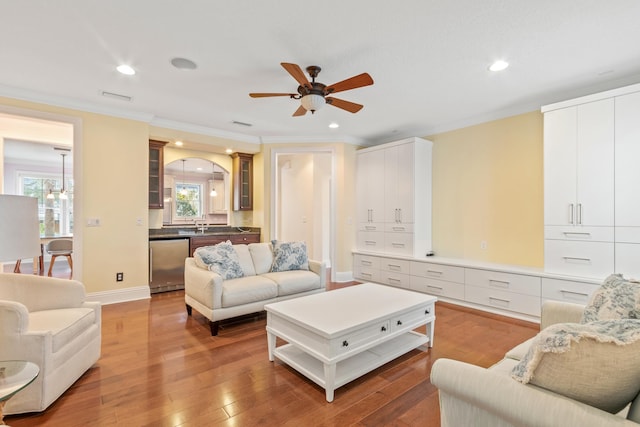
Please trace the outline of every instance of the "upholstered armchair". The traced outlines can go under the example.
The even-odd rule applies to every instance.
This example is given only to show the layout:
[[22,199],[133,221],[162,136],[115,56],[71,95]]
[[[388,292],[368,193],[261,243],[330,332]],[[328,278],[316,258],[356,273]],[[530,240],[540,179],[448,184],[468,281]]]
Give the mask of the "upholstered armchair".
[[101,307],[99,302],[87,302],[83,284],[78,281],[25,274],[0,273],[0,360],[27,360],[39,365],[40,373],[34,382],[7,401],[3,413],[10,414],[43,411],[59,397],[99,359],[101,346]]

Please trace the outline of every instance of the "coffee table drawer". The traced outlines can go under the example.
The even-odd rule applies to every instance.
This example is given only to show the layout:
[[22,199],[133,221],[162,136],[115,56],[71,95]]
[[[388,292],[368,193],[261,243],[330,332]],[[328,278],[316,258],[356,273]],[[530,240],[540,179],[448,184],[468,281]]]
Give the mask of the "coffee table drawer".
[[427,319],[433,319],[435,312],[434,304],[430,304],[430,305],[416,309],[403,314],[398,315],[391,319],[390,324],[392,332],[403,329],[412,329],[414,325],[416,326],[427,323]]
[[342,354],[352,351],[364,345],[368,345],[377,339],[389,333],[390,328],[389,320],[385,320],[376,323],[368,327],[343,336],[331,341],[331,357]]

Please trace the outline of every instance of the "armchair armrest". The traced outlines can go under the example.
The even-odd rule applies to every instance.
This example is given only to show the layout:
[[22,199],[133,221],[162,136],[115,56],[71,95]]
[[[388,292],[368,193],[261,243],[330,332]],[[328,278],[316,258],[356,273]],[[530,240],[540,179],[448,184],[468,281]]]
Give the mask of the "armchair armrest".
[[545,301],[542,306],[541,319],[541,330],[551,325],[559,323],[577,323],[581,320],[584,309],[584,305],[563,302],[555,301]]
[[326,271],[326,263],[309,259],[308,262],[309,266],[309,270],[319,275],[320,277],[320,282],[322,287],[326,288],[327,284]]
[[555,427],[560,426],[637,426],[637,424],[623,418],[546,390],[530,385],[524,385],[503,374],[465,363],[448,359],[438,359],[433,365],[431,373],[431,381],[439,390],[442,427],[491,426]]
[[[18,302],[4,300],[0,300],[0,336],[15,335],[21,334],[27,331],[29,322],[28,315],[29,314],[27,308],[22,304]],[[4,340],[0,340],[1,343]]]
[[0,299],[5,299],[19,302],[25,305],[29,312],[62,308],[79,307],[82,305],[86,298],[84,285],[80,281],[57,278],[38,276],[26,274],[19,274],[7,273],[1,275],[2,287],[0,287]]

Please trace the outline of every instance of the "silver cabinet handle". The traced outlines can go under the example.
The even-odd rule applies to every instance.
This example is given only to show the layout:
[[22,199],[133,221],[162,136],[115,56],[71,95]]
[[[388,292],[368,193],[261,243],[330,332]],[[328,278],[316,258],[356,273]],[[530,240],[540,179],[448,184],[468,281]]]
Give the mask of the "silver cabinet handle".
[[396,278],[389,277],[388,280],[390,282],[401,283],[401,280]]
[[404,243],[391,242],[393,243],[391,245],[394,247],[404,248]]
[[402,209],[398,209],[399,213],[399,222],[401,223],[403,222],[402,217]]
[[494,297],[489,297],[490,302],[495,301],[504,303],[508,305],[510,302],[510,300],[503,299]]
[[392,264],[387,264],[388,268],[393,269],[400,270],[401,268],[401,266],[400,265]]
[[375,246],[376,245],[376,241],[366,240],[365,243],[365,245]]
[[566,260],[570,260],[583,261],[588,262],[592,261],[588,258],[578,257],[572,257],[566,256],[562,258]]
[[430,289],[436,292],[442,292],[444,288],[431,285],[427,285],[427,289]]
[[404,231],[407,229],[403,226],[393,226],[392,229],[394,231]]
[[568,220],[569,224],[574,224],[574,205],[573,203],[569,205],[569,218]]
[[378,228],[375,226],[365,226],[366,231],[367,230],[371,230],[374,231]]
[[361,260],[361,264],[363,265],[370,266],[372,265],[372,262],[367,260]]
[[588,294],[580,292],[576,292],[567,290],[561,290],[559,291],[563,294],[569,294],[581,296],[588,297]]
[[578,225],[582,225],[582,204],[578,204],[577,207],[577,223]]
[[567,237],[575,236],[577,237],[581,236],[590,237],[591,235],[591,233],[587,232],[563,232],[563,234]]
[[442,271],[432,270],[427,270],[427,274],[433,274],[442,275],[443,273]]
[[508,288],[510,283],[509,281],[505,281],[492,279],[489,279],[489,284],[495,286],[501,287],[504,288]]

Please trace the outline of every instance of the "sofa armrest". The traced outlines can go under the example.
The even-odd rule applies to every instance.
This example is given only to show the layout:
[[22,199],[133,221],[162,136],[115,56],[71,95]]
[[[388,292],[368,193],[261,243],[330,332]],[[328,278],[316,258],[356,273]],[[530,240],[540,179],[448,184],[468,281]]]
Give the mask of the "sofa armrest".
[[620,417],[546,390],[530,385],[524,385],[503,374],[465,363],[448,359],[438,359],[433,365],[431,373],[431,381],[439,390],[442,427],[493,426],[555,427],[560,426],[638,426],[637,424]]
[[584,305],[563,302],[555,301],[545,301],[542,306],[541,319],[541,330],[542,330],[551,325],[559,323],[580,323],[584,309]]
[[[26,306],[18,302],[4,300],[0,300],[0,337],[3,337],[7,335],[18,335],[27,331],[29,323],[28,312]],[[6,345],[4,340],[0,339],[0,345]]]
[[309,270],[319,275],[320,279],[321,286],[326,289],[327,285],[326,270],[326,263],[318,261],[312,260],[308,260]]
[[201,268],[197,266],[193,257],[189,257],[185,259],[185,294],[211,309],[222,308],[222,288],[223,280],[221,276],[211,271]]

